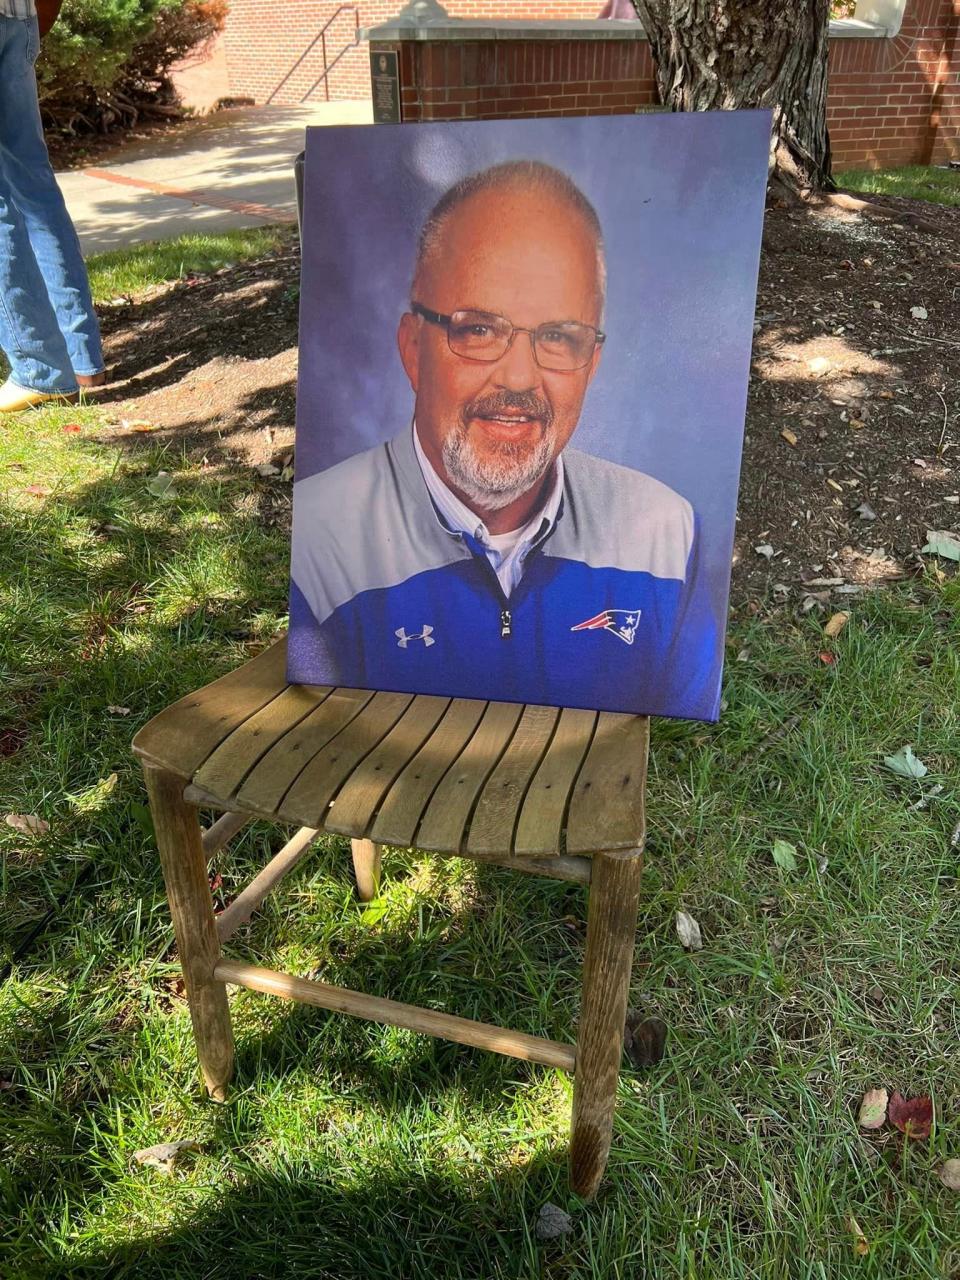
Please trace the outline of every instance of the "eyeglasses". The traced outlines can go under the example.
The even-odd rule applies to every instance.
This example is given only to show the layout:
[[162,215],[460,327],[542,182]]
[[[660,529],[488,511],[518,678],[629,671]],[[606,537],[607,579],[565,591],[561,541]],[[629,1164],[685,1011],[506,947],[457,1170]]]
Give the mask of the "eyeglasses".
[[416,302],[411,302],[411,311],[433,325],[445,328],[449,347],[457,356],[474,361],[491,363],[501,358],[510,347],[517,332],[530,335],[534,356],[539,366],[547,370],[572,372],[585,367],[590,361],[597,347],[603,344],[606,334],[592,326],[571,321],[547,322],[532,329],[516,326],[500,315],[474,310],[457,310],[448,315],[433,311]]

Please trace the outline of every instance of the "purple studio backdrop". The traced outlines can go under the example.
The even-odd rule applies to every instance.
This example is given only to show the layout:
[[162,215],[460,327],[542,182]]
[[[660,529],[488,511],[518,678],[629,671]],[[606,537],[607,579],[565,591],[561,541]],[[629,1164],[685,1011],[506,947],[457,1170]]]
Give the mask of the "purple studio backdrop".
[[[768,156],[770,113],[754,111],[308,129],[307,136],[289,656],[289,680],[714,720],[717,715]],[[555,272],[538,262],[550,247],[596,228],[564,183],[572,183],[596,211],[606,264],[606,295],[601,317],[576,295],[576,271],[558,249]],[[506,439],[518,459],[546,439],[534,485],[514,500],[518,472],[484,469],[483,459]],[[512,163],[506,177],[493,175],[463,186],[436,226],[413,292],[420,229],[443,195],[472,176]],[[597,363],[580,405],[571,390],[585,374],[571,369],[589,348]],[[421,309],[402,322],[407,342],[402,361],[397,326],[413,300]],[[566,403],[577,402],[568,439],[563,426]]]

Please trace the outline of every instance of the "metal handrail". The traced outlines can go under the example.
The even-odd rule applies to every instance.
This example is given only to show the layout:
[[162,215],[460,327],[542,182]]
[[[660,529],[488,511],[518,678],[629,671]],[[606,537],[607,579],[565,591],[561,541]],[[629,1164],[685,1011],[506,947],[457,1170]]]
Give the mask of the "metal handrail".
[[[359,43],[359,8],[357,4],[347,3],[339,6],[308,45],[301,55],[265,100],[268,105],[284,85],[294,74],[316,45],[320,41],[323,60],[323,72],[314,82],[300,101],[304,102],[316,88],[320,81],[324,81],[326,102],[330,100],[328,75],[343,56]],[[343,12],[353,12],[355,23],[353,40],[343,48],[328,66],[327,60],[326,41],[326,32]]]

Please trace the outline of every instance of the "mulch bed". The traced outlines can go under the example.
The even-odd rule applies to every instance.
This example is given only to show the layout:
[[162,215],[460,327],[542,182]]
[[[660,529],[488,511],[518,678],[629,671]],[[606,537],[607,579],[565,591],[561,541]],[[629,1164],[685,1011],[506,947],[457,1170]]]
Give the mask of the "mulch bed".
[[[738,612],[775,606],[834,609],[878,583],[917,573],[927,529],[960,529],[960,302],[960,210],[886,197],[870,215],[838,209],[770,208],[765,227],[731,600]],[[293,448],[299,257],[294,239],[279,253],[265,260],[178,283],[134,303],[116,299],[102,315],[108,361],[117,380],[100,398],[117,424],[109,437],[144,439],[123,422],[151,423],[158,437],[182,440],[212,463],[229,461],[250,467],[283,460]],[[286,521],[288,485],[271,476],[263,480],[263,517]]]

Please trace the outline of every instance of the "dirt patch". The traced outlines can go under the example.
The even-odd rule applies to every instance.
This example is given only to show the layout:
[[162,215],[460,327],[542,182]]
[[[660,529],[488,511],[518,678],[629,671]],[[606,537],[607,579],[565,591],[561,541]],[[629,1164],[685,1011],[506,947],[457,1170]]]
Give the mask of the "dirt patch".
[[[739,609],[789,602],[800,607],[835,608],[873,585],[916,572],[926,529],[960,528],[960,301],[960,210],[924,204],[922,227],[841,210],[769,209],[764,236],[734,567],[733,605]],[[293,446],[299,265],[295,239],[270,258],[178,284],[136,303],[110,306],[103,317],[108,361],[122,376],[101,398],[117,421],[143,420],[156,424],[159,436],[180,438],[209,459],[251,466],[283,460]],[[882,203],[892,212],[915,212],[920,202],[887,198]],[[286,502],[267,504],[287,512]]]

